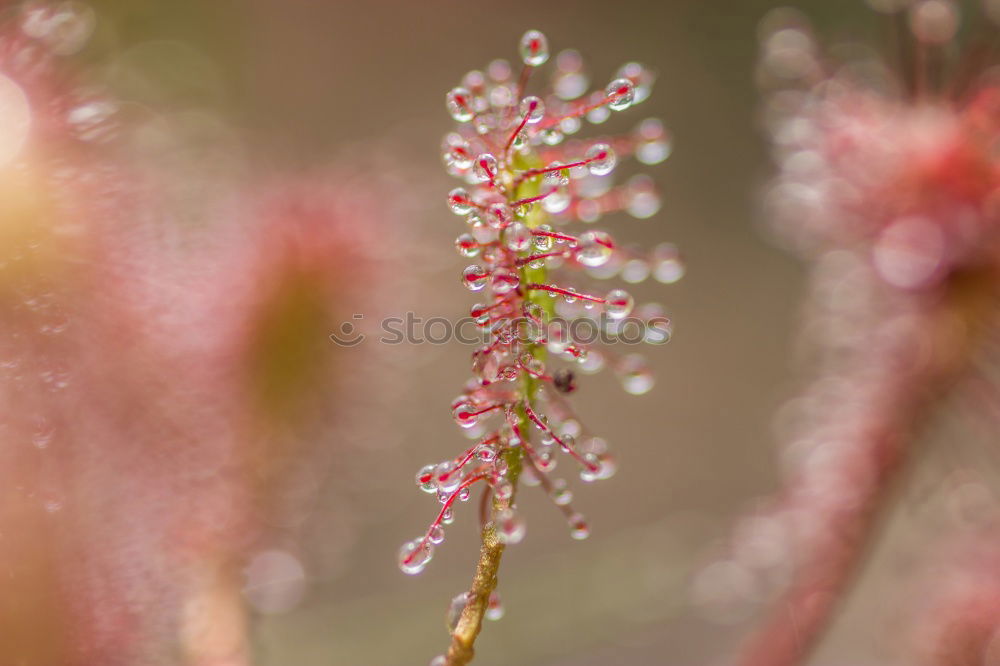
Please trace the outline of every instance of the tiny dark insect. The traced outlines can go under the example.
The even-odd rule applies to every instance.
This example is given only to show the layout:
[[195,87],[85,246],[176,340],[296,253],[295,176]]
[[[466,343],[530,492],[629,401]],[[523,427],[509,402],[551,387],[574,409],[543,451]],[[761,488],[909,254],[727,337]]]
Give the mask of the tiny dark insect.
[[554,386],[562,393],[572,393],[576,388],[575,376],[572,370],[566,369],[561,369],[554,374],[553,379]]

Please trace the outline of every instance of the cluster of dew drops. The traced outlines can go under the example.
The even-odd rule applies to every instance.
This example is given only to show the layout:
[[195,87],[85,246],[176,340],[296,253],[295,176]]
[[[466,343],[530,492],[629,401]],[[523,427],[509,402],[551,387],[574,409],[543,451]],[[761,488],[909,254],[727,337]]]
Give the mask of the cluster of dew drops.
[[[625,211],[642,220],[655,214],[660,204],[650,177],[638,176],[616,188],[608,177],[620,159],[630,156],[647,165],[663,161],[671,152],[670,137],[658,119],[643,120],[631,134],[586,141],[570,139],[586,121],[596,125],[648,98],[653,73],[635,62],[623,66],[606,88],[587,94],[588,79],[577,51],[559,52],[551,84],[543,96],[525,95],[535,69],[550,60],[547,39],[532,29],[520,40],[521,71],[517,76],[508,61],[494,60],[485,71],[473,70],[446,97],[446,107],[459,126],[443,138],[443,158],[448,172],[466,183],[448,194],[448,207],[464,219],[468,230],[457,238],[456,247],[461,256],[478,260],[463,271],[462,282],[470,291],[489,295],[471,308],[471,316],[486,333],[487,344],[473,352],[473,376],[451,406],[455,421],[475,443],[455,458],[422,467],[415,477],[420,490],[436,496],[443,506],[425,533],[401,547],[398,564],[405,573],[416,574],[425,568],[453,519],[454,503],[467,501],[475,484],[485,485],[479,517],[483,525],[492,520],[500,543],[515,544],[525,537],[525,519],[510,505],[514,490],[509,473],[509,452],[520,449],[525,468],[520,478],[528,485],[541,486],[566,517],[572,537],[583,540],[590,533],[586,520],[571,507],[572,494],[565,481],[549,477],[557,463],[554,451],[561,450],[580,466],[580,477],[587,482],[612,477],[616,466],[604,440],[586,433],[564,398],[575,389],[575,369],[590,374],[610,365],[630,394],[643,394],[654,385],[646,360],[634,354],[618,357],[572,338],[567,328],[551,326],[553,312],[564,321],[588,318],[612,334],[629,319],[640,324],[646,342],[666,342],[670,336],[669,321],[658,304],[635,306],[631,294],[619,288],[597,296],[561,282],[564,275],[584,273],[594,280],[619,276],[633,284],[652,275],[663,284],[678,281],[684,270],[675,247],[664,243],[648,253],[617,245],[608,233],[594,229],[573,234],[560,228],[571,222],[593,223],[606,213]],[[489,617],[499,617],[499,600],[491,597]],[[569,361],[570,366],[550,370],[553,360]],[[465,595],[458,596],[452,606],[464,607]]]

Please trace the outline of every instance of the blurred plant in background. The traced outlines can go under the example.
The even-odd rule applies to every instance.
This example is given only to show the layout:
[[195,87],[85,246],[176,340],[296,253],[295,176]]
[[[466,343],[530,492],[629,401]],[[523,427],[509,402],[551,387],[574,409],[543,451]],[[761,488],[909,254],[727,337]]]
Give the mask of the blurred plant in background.
[[[367,325],[403,308],[455,310],[437,272],[444,228],[421,195],[417,212],[398,209],[414,187],[448,189],[433,177],[433,99],[454,60],[453,31],[488,16],[495,31],[466,45],[483,59],[520,19],[471,6],[457,18],[445,6],[381,9],[309,3],[105,2],[100,16],[82,2],[0,2],[0,390],[5,401],[0,498],[1,664],[402,663],[434,645],[425,623],[427,590],[453,574],[450,548],[421,582],[391,576],[390,544],[414,511],[391,484],[422,463],[416,444],[388,455],[397,441],[437,442],[450,418],[427,408],[443,380],[466,375],[447,348],[377,345],[338,347],[326,338],[363,311]],[[668,171],[674,227],[703,269],[674,296],[690,331],[659,380],[678,414],[662,437],[653,397],[616,406],[582,376],[605,368],[635,395],[653,386],[647,362],[540,324],[575,320],[625,338],[641,320],[655,344],[671,334],[659,305],[631,305],[628,295],[587,284],[592,279],[675,282],[685,271],[674,246],[658,243],[648,224],[621,231],[649,245],[635,249],[589,226],[618,211],[649,219],[661,204],[648,176],[636,174],[617,187],[603,172],[630,155],[651,165],[671,154],[670,135],[657,120],[644,120],[626,137],[576,138],[584,124],[618,123],[613,107],[644,101],[651,82],[650,70],[629,63],[593,94],[578,52],[552,53],[553,76],[544,93],[529,90],[548,52],[543,35],[531,31],[521,44],[523,71],[499,60],[465,76],[446,102],[458,125],[441,144],[447,171],[464,181],[447,202],[468,224],[455,246],[469,264],[463,283],[484,298],[470,311],[487,342],[452,413],[470,440],[461,455],[421,470],[417,484],[444,503],[429,530],[403,548],[403,569],[420,570],[446,530],[474,481],[483,485],[484,556],[472,592],[456,595],[447,616],[455,638],[448,664],[468,659],[480,620],[504,612],[493,589],[501,549],[525,535],[517,482],[540,486],[581,539],[589,528],[554,469],[561,443],[585,481],[610,474],[615,461],[581,422],[620,421],[628,481],[588,512],[600,527],[571,560],[539,516],[531,541],[510,555],[529,558],[504,600],[534,608],[482,637],[482,660],[494,663],[705,663],[727,643],[719,628],[701,626],[676,591],[733,504],[770,481],[758,450],[756,416],[781,380],[785,296],[795,290],[796,271],[743,234],[748,207],[736,194],[759,166],[748,126],[748,36],[767,0],[745,0],[719,16],[712,3],[584,4],[570,17],[560,7],[538,6],[533,19],[593,44],[598,60],[627,40],[669,69],[672,93],[664,104],[689,149]],[[894,487],[922,495],[895,513],[871,579],[816,661],[906,642],[905,657],[874,662],[941,666],[997,660],[997,475],[993,446],[965,451],[971,415],[992,444],[1000,415],[996,353],[998,63],[991,47],[1000,8],[993,0],[867,0],[886,16],[884,37],[823,48],[800,13],[778,9],[760,23],[763,114],[780,170],[764,202],[777,241],[803,259],[811,276],[801,338],[815,381],[777,413],[785,490],[739,522],[727,553],[693,577],[694,601],[713,619],[738,622],[765,603],[775,609],[738,658],[747,665],[802,663],[825,634],[875,538]],[[889,631],[870,619],[888,611],[894,595],[878,595],[898,574],[922,594]],[[821,21],[850,21],[851,8],[797,0]],[[927,496],[943,500],[930,530],[909,520]],[[329,165],[302,172],[261,164],[268,155]],[[917,449],[945,423],[944,447]],[[429,16],[432,29],[415,36],[410,20]],[[931,455],[959,468],[945,477]]]
[[[995,404],[1000,397],[996,351],[1000,333],[997,307],[1000,284],[1000,172],[996,149],[1000,134],[1000,62],[987,39],[996,40],[996,26],[978,25],[984,34],[958,41],[961,5],[950,0],[870,1],[872,7],[890,14],[892,47],[884,57],[866,46],[846,45],[824,52],[803,16],[791,9],[774,10],[762,23],[759,81],[768,92],[763,114],[780,171],[765,200],[778,239],[805,258],[812,272],[803,333],[813,347],[817,380],[781,411],[779,422],[788,444],[782,459],[787,485],[770,507],[747,518],[737,529],[731,562],[711,565],[702,586],[725,586],[726,571],[734,593],[771,601],[774,609],[736,661],[747,666],[783,666],[804,663],[822,636],[870,548],[885,505],[917,442],[950,396],[976,394],[972,402]],[[927,664],[982,663],[964,638],[940,649]],[[953,637],[980,630],[957,625],[995,620],[992,610],[985,615],[951,613],[946,630]],[[996,19],[996,3],[986,5]]]
[[306,575],[295,544],[321,485],[366,458],[347,438],[352,424],[371,415],[362,396],[378,381],[378,354],[344,353],[327,338],[341,321],[384,303],[381,262],[392,256],[381,241],[387,229],[387,205],[377,199],[359,168],[267,177],[252,168],[216,172],[172,153],[149,149],[160,119],[153,108],[132,105],[96,85],[96,77],[75,72],[70,56],[81,51],[97,22],[93,10],[79,3],[13,3],[3,10],[0,43],[0,388],[4,404],[0,508],[0,565],[8,582],[0,606],[0,662],[31,664],[248,664],[247,607],[271,613],[293,606],[301,598]]
[[996,566],[1000,553],[995,508],[985,516],[978,530],[968,534],[960,534],[933,549],[931,553],[939,561],[919,583],[924,591],[924,602],[915,608],[906,636],[913,643],[909,656],[912,663],[934,666],[957,666],[967,664],[994,664],[1000,657],[1000,642],[996,641],[1000,618],[1000,580]]
[[[606,179],[621,157],[633,155],[646,164],[658,163],[670,155],[669,139],[659,120],[645,120],[632,135],[586,141],[563,141],[580,130],[584,119],[596,124],[644,100],[650,93],[653,73],[635,62],[624,66],[605,89],[586,94],[588,83],[578,52],[560,52],[551,86],[543,98],[524,94],[535,69],[550,60],[547,38],[531,29],[520,39],[523,67],[516,77],[507,61],[493,60],[485,73],[474,69],[446,97],[446,107],[460,127],[444,137],[443,158],[449,173],[464,180],[471,189],[456,188],[447,195],[451,211],[465,219],[469,229],[455,240],[460,255],[481,260],[463,270],[462,282],[471,292],[487,291],[491,298],[472,307],[470,315],[488,334],[488,343],[473,353],[473,377],[452,405],[454,419],[477,442],[452,460],[424,466],[416,476],[417,485],[444,505],[425,534],[402,546],[399,565],[405,573],[419,573],[430,560],[458,501],[468,500],[474,484],[485,484],[480,510],[482,550],[471,590],[453,599],[448,621],[452,642],[447,654],[435,658],[432,664],[458,666],[472,661],[474,642],[485,616],[500,616],[496,577],[504,547],[522,541],[526,522],[515,506],[515,490],[522,476],[542,487],[565,516],[574,539],[584,539],[590,534],[586,520],[571,507],[572,495],[564,479],[551,479],[557,448],[581,465],[580,478],[588,482],[611,477],[616,466],[605,441],[586,432],[563,397],[576,389],[575,369],[553,368],[553,359],[568,360],[590,374],[610,363],[629,393],[642,394],[653,388],[653,377],[641,356],[616,357],[607,350],[591,348],[573,336],[577,329],[552,327],[554,318],[583,319],[611,333],[619,332],[634,308],[633,297],[620,288],[599,296],[551,281],[580,271],[595,279],[612,277],[625,265],[637,283],[654,271],[660,281],[675,282],[683,272],[675,249],[664,244],[649,256],[619,247],[607,232],[592,230],[574,235],[557,229],[572,221],[593,223],[605,213],[626,209],[639,219],[652,216],[660,205],[648,179],[641,176],[614,190]],[[640,326],[649,342],[667,342],[671,325],[656,305],[639,308],[632,323]]]

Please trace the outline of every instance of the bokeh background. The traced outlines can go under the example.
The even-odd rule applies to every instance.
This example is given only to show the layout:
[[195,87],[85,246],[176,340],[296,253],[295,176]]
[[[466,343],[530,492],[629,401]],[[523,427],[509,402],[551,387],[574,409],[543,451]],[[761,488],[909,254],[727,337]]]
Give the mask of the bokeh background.
[[[465,72],[498,57],[515,58],[517,40],[526,28],[542,29],[554,50],[580,49],[595,84],[606,82],[621,63],[636,59],[658,72],[652,99],[611,121],[622,130],[651,115],[662,118],[675,137],[672,157],[649,170],[663,192],[662,212],[647,221],[615,215],[600,223],[624,241],[647,245],[669,240],[681,248],[689,271],[681,282],[669,286],[651,282],[630,288],[639,300],[664,304],[676,326],[671,344],[646,350],[658,376],[655,390],[637,398],[624,393],[610,374],[584,377],[574,400],[582,420],[610,441],[621,463],[613,480],[576,489],[576,504],[593,525],[589,540],[572,541],[561,516],[542,494],[528,487],[519,497],[529,521],[528,538],[505,554],[499,589],[506,616],[486,624],[476,647],[480,666],[692,665],[722,661],[759,610],[738,573],[710,565],[724,553],[731,527],[779,485],[774,415],[803,382],[796,331],[805,282],[799,263],[769,240],[760,218],[760,193],[771,168],[757,118],[759,99],[754,80],[758,22],[775,4],[769,0],[566,1],[489,3],[455,2],[317,2],[305,0],[108,0],[93,3],[99,22],[92,43],[79,57],[120,96],[159,113],[184,149],[228,174],[334,167],[330,175],[350,173],[392,207],[384,242],[397,261],[387,285],[397,297],[392,307],[424,317],[463,317],[474,299],[457,282],[463,263],[451,246],[461,224],[444,206],[444,194],[453,186],[440,165],[439,141],[451,125],[442,98]],[[454,344],[398,347],[371,364],[364,419],[340,435],[352,441],[323,441],[332,469],[305,514],[295,543],[281,544],[278,570],[293,580],[262,580],[283,592],[261,604],[250,590],[253,660],[263,666],[399,666],[425,663],[447,645],[443,616],[450,598],[468,587],[478,549],[475,507],[463,505],[446,541],[422,576],[404,576],[395,565],[398,546],[425,528],[437,505],[415,489],[412,476],[421,465],[450,456],[464,443],[447,406],[466,378],[470,348]],[[893,635],[910,600],[900,580],[916,573],[908,554],[943,507],[937,486],[917,482],[904,499],[896,520],[815,664],[900,664]],[[795,2],[829,36],[878,36],[878,18],[860,2]],[[921,465],[953,466],[954,451]],[[369,354],[370,340],[345,354]]]

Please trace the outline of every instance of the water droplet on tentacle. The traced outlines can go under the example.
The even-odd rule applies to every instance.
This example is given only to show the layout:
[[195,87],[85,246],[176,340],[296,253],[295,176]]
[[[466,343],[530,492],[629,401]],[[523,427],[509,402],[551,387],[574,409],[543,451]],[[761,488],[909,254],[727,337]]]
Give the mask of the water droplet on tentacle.
[[504,614],[504,608],[497,592],[493,591],[489,597],[485,614],[485,618],[489,620],[494,621],[501,619]]
[[545,63],[549,57],[549,51],[547,39],[544,34],[536,30],[529,30],[522,36],[519,47],[519,52],[524,63],[529,66],[536,67]]
[[526,119],[528,124],[534,124],[540,122],[543,118],[545,114],[545,109],[544,102],[538,97],[534,96],[530,96],[522,99],[519,109],[520,115]]
[[590,532],[589,526],[584,517],[580,514],[574,514],[567,519],[570,527],[570,533],[572,537],[577,540],[581,540],[585,539],[589,536]]
[[625,78],[619,78],[611,82],[605,90],[606,96],[608,101],[606,106],[615,111],[622,111],[630,107],[634,101],[635,93],[635,88],[633,83],[629,80]]
[[432,544],[426,541],[425,542],[422,537],[408,542],[401,547],[399,554],[399,564],[400,568],[404,573],[412,575],[420,573],[432,559],[434,548]]
[[463,271],[462,278],[463,284],[471,291],[480,291],[485,287],[488,281],[489,275],[483,268],[477,265],[470,265]]
[[624,290],[620,289],[615,289],[608,293],[605,298],[605,311],[610,318],[615,319],[621,319],[627,317],[632,310],[634,303],[632,296]]
[[434,472],[436,465],[432,464],[428,464],[421,468],[416,475],[416,483],[421,490],[427,493],[435,493],[437,490],[437,485],[434,476]]
[[591,174],[599,176],[603,176],[611,173],[616,165],[616,157],[614,152],[608,144],[599,143],[591,146],[585,153],[585,157],[588,162],[588,168]]
[[599,267],[605,265],[612,255],[614,244],[610,235],[603,231],[591,230],[581,235],[575,254],[576,261],[588,267]]
[[446,106],[453,119],[459,122],[469,122],[474,116],[472,93],[467,88],[457,87],[447,93],[446,100]]
[[509,545],[516,544],[522,541],[526,532],[526,523],[521,515],[511,508],[507,508],[502,510],[497,514],[495,522],[496,526],[497,536],[500,542]]

